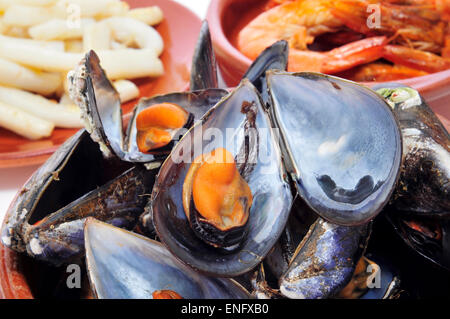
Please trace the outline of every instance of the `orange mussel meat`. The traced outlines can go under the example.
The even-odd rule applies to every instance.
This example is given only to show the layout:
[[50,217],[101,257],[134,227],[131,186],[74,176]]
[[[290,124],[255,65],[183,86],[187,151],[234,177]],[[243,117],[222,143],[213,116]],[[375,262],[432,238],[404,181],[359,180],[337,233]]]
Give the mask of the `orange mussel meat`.
[[185,126],[189,118],[189,113],[179,106],[171,103],[164,103],[160,104],[152,105],[138,114],[136,122],[137,132],[137,144],[140,151],[145,153],[168,145],[172,140],[176,132]]
[[219,232],[225,233],[232,229],[241,228],[245,226],[248,220],[250,208],[253,200],[252,194],[249,186],[239,173],[233,155],[227,150],[223,148],[217,148],[210,153],[201,155],[193,161],[186,176],[183,188],[183,206],[187,217],[190,222],[202,225],[211,226]]

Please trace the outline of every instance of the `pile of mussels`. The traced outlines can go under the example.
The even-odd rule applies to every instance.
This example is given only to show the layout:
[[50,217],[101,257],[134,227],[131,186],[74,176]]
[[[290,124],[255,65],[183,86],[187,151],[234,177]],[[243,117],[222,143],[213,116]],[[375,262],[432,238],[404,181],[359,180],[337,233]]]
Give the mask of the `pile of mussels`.
[[78,291],[79,295],[103,298],[380,298],[422,297],[445,294],[450,280],[450,148],[449,134],[416,90],[401,85],[383,84],[371,89],[353,82],[317,73],[286,73],[288,44],[281,40],[265,50],[252,65],[236,88],[220,89],[217,68],[207,24],[204,22],[194,56],[190,91],[141,99],[130,118],[123,119],[118,95],[102,69],[97,55],[92,50],[70,75],[71,95],[82,110],[86,127],[64,143],[27,183],[9,210],[1,231],[3,245],[30,256],[33,264],[34,283],[38,274],[47,281],[36,284],[36,296],[68,293],[64,286],[66,265],[76,263],[82,266],[92,292]]

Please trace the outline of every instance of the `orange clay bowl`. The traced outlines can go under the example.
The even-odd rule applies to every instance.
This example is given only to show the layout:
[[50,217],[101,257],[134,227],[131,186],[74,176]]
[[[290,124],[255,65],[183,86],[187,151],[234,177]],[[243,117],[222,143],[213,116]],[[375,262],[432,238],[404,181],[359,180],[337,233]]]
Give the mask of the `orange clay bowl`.
[[[192,56],[201,26],[201,20],[192,12],[178,3],[168,0],[127,0],[131,8],[144,6],[157,5],[163,10],[165,19],[157,28],[164,40],[165,48],[161,57],[165,68],[165,73],[162,77],[155,79],[140,79],[136,81],[141,91],[141,96],[148,96],[176,91],[182,91],[188,88]],[[0,299],[56,298],[91,298],[88,282],[83,282],[80,289],[67,289],[65,284],[67,273],[65,267],[56,268],[52,267],[6,248],[0,242]],[[57,129],[50,139],[40,141],[34,144],[5,130],[0,129],[0,167],[8,167],[35,164],[44,162],[65,140],[74,134],[78,130],[69,130]],[[134,100],[123,105],[124,114],[129,112],[138,101]],[[125,125],[129,116],[124,117]]]
[[[263,12],[268,0],[212,0],[207,15],[213,42],[222,75],[224,79],[229,86],[236,86],[248,68],[252,61],[239,51],[234,45],[239,31],[258,15]],[[446,127],[448,131],[450,127],[450,70],[443,71],[428,75],[395,81],[412,87],[418,90]],[[375,81],[370,83],[363,83],[369,86],[374,85]]]

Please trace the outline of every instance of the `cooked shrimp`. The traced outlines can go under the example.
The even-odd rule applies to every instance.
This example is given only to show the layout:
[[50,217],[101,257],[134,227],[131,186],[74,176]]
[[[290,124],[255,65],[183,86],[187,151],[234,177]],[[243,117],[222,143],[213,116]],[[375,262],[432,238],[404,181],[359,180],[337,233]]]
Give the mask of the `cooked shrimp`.
[[264,49],[280,39],[288,40],[290,46],[289,71],[312,71],[328,73],[334,73],[365,63],[371,62],[382,57],[383,47],[387,42],[387,37],[373,37],[350,43],[327,52],[317,52],[308,50],[308,45],[312,44],[315,37],[321,34],[338,31],[343,25],[335,19],[328,8],[330,4],[329,0],[314,1],[310,0],[298,0],[294,2],[284,3],[260,15],[245,27],[238,36],[238,49],[251,59],[255,59]]
[[397,45],[386,45],[383,50],[383,57],[388,60],[394,63],[402,65],[419,70],[432,73],[442,71],[450,68],[450,59],[439,56],[435,54]]
[[290,50],[289,54],[288,65],[288,71],[293,72],[307,72],[305,71],[314,72],[322,72],[322,66],[326,57],[323,53],[311,51]]
[[443,20],[450,21],[450,2],[447,0],[385,0],[383,1],[388,2],[394,4],[409,5],[420,6],[423,8],[431,9],[437,11],[442,15],[441,17]]
[[370,82],[375,81],[377,82],[392,81],[425,75],[429,74],[427,72],[414,69],[405,66],[399,65],[392,65],[378,62],[374,62],[354,68],[355,69],[348,70],[339,74],[339,76],[353,81],[362,82]]
[[346,70],[362,64],[368,63],[382,58],[384,51],[383,49],[387,41],[387,37],[372,37],[353,42],[342,46],[327,52],[321,52],[294,50],[290,50],[288,65],[289,71],[293,72],[306,71],[327,73],[332,74]]
[[312,43],[315,37],[324,33],[337,31],[343,24],[332,15],[326,4],[331,0],[321,0],[317,1],[307,0],[296,0],[298,1],[284,3],[261,14],[257,17],[241,30],[238,36],[238,49],[251,59],[255,59],[263,50],[278,40],[288,40],[291,49],[306,50],[308,45]]
[[[392,37],[391,41],[396,44],[404,45],[415,49],[437,53],[440,53],[443,48],[447,25],[447,23],[441,19],[441,13],[432,6],[418,5],[402,5],[394,4],[390,1],[354,0],[339,0],[334,1],[330,9],[334,16],[351,29],[367,35],[383,34]],[[380,25],[376,27],[372,27],[367,22],[372,13],[367,10],[369,4],[378,4],[380,9]],[[423,0],[415,0],[417,1],[426,2]]]
[[326,57],[322,66],[321,72],[326,73],[334,73],[346,70],[358,65],[371,62],[380,59],[383,55],[385,46],[387,42],[387,37],[382,36],[378,37],[368,38],[350,43],[346,45],[337,48],[325,53]]
[[446,37],[445,44],[441,54],[443,58],[450,58],[450,35],[449,35],[447,36]]

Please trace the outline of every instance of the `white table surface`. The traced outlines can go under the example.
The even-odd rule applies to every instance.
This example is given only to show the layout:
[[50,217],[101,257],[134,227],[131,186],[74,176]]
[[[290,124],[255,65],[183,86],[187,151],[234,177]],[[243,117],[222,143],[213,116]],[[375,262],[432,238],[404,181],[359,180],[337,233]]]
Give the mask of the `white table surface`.
[[[27,166],[29,167],[0,169],[0,225],[6,211],[17,192],[38,167],[39,166]],[[172,0],[184,5],[190,9],[203,19],[206,15],[208,6],[211,0]]]

